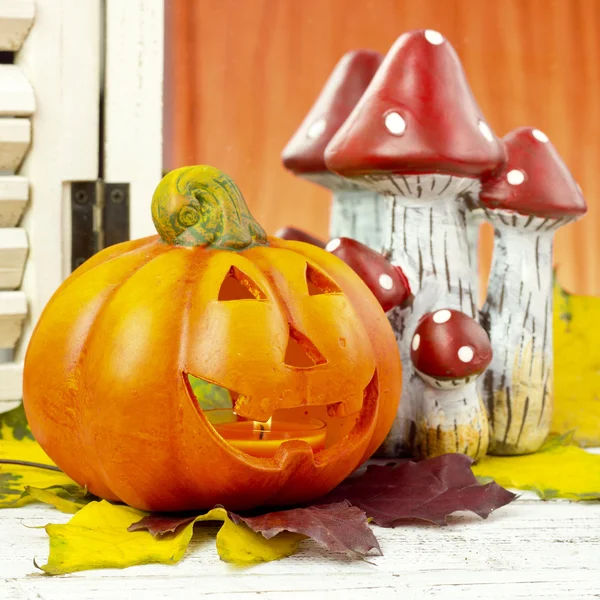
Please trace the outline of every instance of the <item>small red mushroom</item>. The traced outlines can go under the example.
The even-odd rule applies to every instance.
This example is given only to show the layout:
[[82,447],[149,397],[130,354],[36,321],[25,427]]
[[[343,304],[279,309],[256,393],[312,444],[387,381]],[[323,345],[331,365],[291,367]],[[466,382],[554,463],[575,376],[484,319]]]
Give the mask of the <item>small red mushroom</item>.
[[284,227],[276,230],[275,237],[292,241],[298,241],[308,243],[316,246],[320,248],[325,248],[325,242],[299,229],[291,227]]
[[418,375],[432,387],[451,389],[464,385],[480,376],[492,360],[492,347],[487,333],[476,321],[459,311],[448,309],[441,309],[424,315],[418,323],[411,341],[411,359]]
[[400,267],[393,265],[380,254],[358,241],[348,238],[336,238],[327,243],[326,250],[339,257],[345,262],[358,274],[378,300],[385,312],[397,306],[402,306],[408,303],[413,296],[407,279]]

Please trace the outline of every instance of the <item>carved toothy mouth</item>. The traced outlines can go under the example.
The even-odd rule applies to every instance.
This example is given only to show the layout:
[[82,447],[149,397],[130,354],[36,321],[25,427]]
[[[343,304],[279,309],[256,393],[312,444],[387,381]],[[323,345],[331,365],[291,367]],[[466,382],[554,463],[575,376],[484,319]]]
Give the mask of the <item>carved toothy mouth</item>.
[[[240,399],[239,395],[217,384],[183,373],[184,381],[189,397],[202,420],[209,425],[211,431],[236,452],[240,453],[250,460],[277,460],[283,458],[292,443],[296,449],[310,450],[315,464],[324,463],[333,454],[346,452],[369,436],[367,430],[373,430],[379,396],[378,375],[376,371],[363,392],[363,401],[361,410],[346,416],[340,402],[318,405],[309,405],[280,409],[275,413],[277,419],[286,420],[302,419],[307,421],[312,419],[321,420],[328,419],[325,448],[316,451],[307,443],[297,439],[283,441],[271,459],[260,459],[239,449],[222,436],[217,427],[219,423],[211,420],[208,415],[212,411],[229,411],[233,416],[235,404]],[[198,389],[207,391],[200,399],[197,394]],[[339,413],[345,416],[336,417]]]

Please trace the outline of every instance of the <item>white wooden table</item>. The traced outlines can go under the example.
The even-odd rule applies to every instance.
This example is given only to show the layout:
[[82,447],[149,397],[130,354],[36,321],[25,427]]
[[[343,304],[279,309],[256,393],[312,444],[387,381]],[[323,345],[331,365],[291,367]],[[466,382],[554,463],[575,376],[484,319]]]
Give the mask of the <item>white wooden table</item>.
[[464,514],[453,517],[450,527],[410,526],[393,529],[375,528],[384,556],[361,561],[332,556],[309,541],[302,542],[301,551],[293,557],[244,569],[237,568],[220,561],[214,546],[214,536],[198,530],[184,559],[176,566],[149,565],[121,570],[98,570],[57,577],[44,576],[33,566],[33,558],[42,565],[48,554],[48,541],[45,531],[28,527],[68,521],[69,516],[39,505],[0,511],[0,599],[5,600],[62,600],[67,597],[82,600],[111,600],[125,598],[206,598],[284,600],[300,598],[386,599],[391,598],[406,600],[429,598],[458,600],[499,598],[556,599],[570,598],[580,600],[600,597],[600,504],[569,503],[563,501],[541,502],[527,495],[500,510],[486,521]]

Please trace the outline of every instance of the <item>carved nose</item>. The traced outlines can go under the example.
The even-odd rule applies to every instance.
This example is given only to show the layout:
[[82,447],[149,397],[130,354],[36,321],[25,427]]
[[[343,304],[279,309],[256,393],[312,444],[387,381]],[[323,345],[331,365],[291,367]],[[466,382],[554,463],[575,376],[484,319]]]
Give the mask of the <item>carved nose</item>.
[[285,354],[284,363],[288,366],[300,369],[307,369],[327,363],[327,359],[322,354],[314,344],[307,336],[291,325],[290,326],[288,343]]

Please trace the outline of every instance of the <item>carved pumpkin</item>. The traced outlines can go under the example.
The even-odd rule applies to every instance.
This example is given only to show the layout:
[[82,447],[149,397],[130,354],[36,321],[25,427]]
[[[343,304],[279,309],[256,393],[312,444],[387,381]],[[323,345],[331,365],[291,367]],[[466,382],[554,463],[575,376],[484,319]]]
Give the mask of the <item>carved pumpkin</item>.
[[[96,495],[147,510],[169,511],[208,508],[219,502],[232,509],[307,501],[330,491],[379,446],[393,422],[400,394],[401,368],[394,335],[375,297],[345,262],[319,248],[304,243],[268,238],[253,218],[232,179],[212,167],[188,167],[171,172],[157,185],[151,212],[159,235],[110,247],[88,260],[63,283],[45,308],[31,339],[24,368],[24,405],[34,435],[49,455],[68,475]],[[255,458],[230,445],[211,425],[191,389],[188,375],[230,390],[237,415],[264,422],[275,413],[319,418],[327,423],[326,449],[314,453],[305,441],[285,441],[272,458]]]

